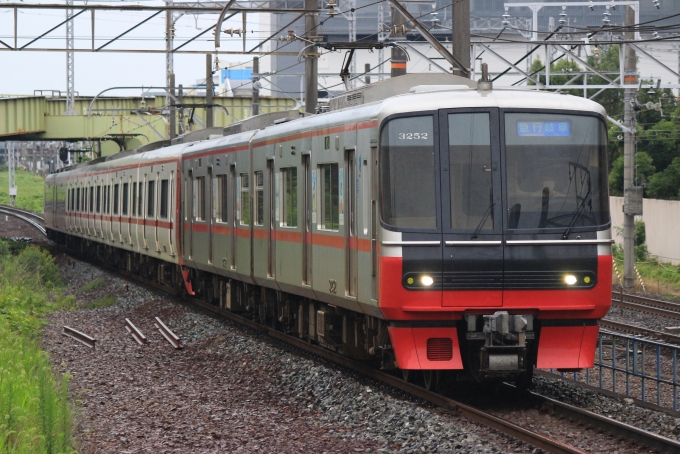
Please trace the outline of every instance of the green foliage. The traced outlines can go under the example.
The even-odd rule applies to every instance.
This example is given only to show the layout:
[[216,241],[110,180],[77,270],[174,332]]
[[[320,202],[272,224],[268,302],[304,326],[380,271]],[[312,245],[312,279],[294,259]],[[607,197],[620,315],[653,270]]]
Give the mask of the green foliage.
[[[624,156],[620,156],[613,162],[609,177],[609,191],[612,196],[623,196],[624,176]],[[655,168],[652,164],[652,159],[647,153],[639,152],[636,156],[637,174],[636,176],[638,183],[649,181],[655,173]]]
[[95,309],[108,307],[115,304],[118,300],[114,297],[103,297],[98,300],[84,305],[83,308],[88,309]]
[[634,231],[634,240],[636,245],[643,245],[646,241],[646,230],[644,221],[636,221]]
[[[17,190],[16,207],[36,212],[42,213],[44,204],[44,178],[23,170],[17,169],[15,173]],[[6,168],[5,171],[0,171],[0,203],[5,204],[9,204],[9,194],[8,173]]]
[[671,200],[680,200],[680,157],[673,159],[671,165],[661,172],[654,175],[651,179],[648,186],[648,194],[651,198]]
[[0,452],[33,453],[71,453],[71,436],[72,422],[68,398],[68,375],[54,376],[47,356],[35,343],[20,336],[0,324],[0,397]]
[[667,120],[662,120],[639,133],[638,146],[638,152],[643,151],[647,153],[652,158],[654,166],[659,169],[664,169],[668,167],[674,158],[678,156],[678,137],[680,130],[675,122]]
[[105,283],[104,279],[100,279],[89,283],[79,290],[79,293],[86,292],[93,290],[99,287]]
[[24,247],[15,254],[11,249],[11,242],[2,241],[0,245],[0,452],[33,453],[71,453],[71,410],[68,401],[68,375],[54,376],[47,354],[41,350],[39,343],[45,319],[41,316],[72,304],[72,300],[61,298],[59,293],[54,301],[49,301],[47,297],[59,283],[58,269],[49,254],[33,246]]
[[[550,81],[551,85],[559,84],[563,85],[569,83],[577,85],[583,84],[583,76],[577,76],[571,75],[572,72],[576,73],[584,70],[574,61],[567,58],[563,58],[550,65]],[[545,66],[538,56],[532,63],[530,74],[537,73],[534,77],[542,84],[546,84]],[[582,96],[582,90],[576,89],[562,91],[568,93],[577,96]],[[533,81],[529,80],[527,85],[536,85]]]

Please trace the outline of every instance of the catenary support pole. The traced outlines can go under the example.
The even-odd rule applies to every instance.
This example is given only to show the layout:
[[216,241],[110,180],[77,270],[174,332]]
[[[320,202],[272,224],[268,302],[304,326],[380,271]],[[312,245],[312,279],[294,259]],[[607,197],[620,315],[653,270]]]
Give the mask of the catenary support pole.
[[[168,126],[169,130],[168,135],[169,140],[173,140],[176,136],[176,121],[175,108],[168,105],[168,117],[169,115]],[[167,104],[173,103],[175,98],[175,76],[173,72],[169,76],[169,96],[166,98],[169,98]]]
[[[624,196],[634,186],[636,145],[634,112],[632,102],[636,101],[637,90],[633,88],[627,88],[624,92],[624,125],[627,129],[624,133]],[[624,279],[623,286],[627,289],[633,289],[635,280],[634,267],[634,245],[635,216],[624,207]],[[632,46],[626,46],[624,56],[624,80],[625,84],[635,83],[636,77],[636,55]],[[626,6],[626,26],[633,26],[635,22],[634,12],[631,7]],[[626,40],[634,40],[634,32],[625,32]]]
[[253,57],[252,80],[252,103],[251,108],[253,116],[259,115],[259,106],[260,102],[259,95],[259,57]]
[[[407,73],[407,56],[405,51],[400,47],[391,47],[391,77],[396,77]],[[406,23],[406,18],[392,5],[391,11],[392,39],[398,38],[399,35],[405,35],[404,30]]]
[[[470,0],[453,0],[452,5],[452,55],[466,67],[470,65]],[[458,68],[452,67],[453,74],[464,77],[469,77],[469,73],[465,73]]]
[[206,128],[210,128],[214,126],[213,112],[213,108],[211,106],[213,103],[213,91],[212,54],[206,54],[206,119]]
[[[305,51],[305,112],[315,114],[318,100],[318,47],[312,46]],[[314,12],[307,12],[305,19],[305,37],[313,42],[318,34],[318,13]],[[305,0],[305,9],[309,11],[316,11],[318,8],[318,0]]]

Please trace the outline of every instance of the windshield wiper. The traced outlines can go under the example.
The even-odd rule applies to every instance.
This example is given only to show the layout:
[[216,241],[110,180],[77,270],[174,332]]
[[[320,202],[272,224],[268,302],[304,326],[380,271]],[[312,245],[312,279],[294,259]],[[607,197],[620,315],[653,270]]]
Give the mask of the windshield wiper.
[[582,213],[584,208],[590,200],[593,194],[592,190],[589,190],[581,204],[574,215],[567,229],[563,234],[562,239],[568,239],[568,237],[577,220],[579,219]]
[[494,205],[493,201],[488,207],[484,215],[477,226],[472,236],[471,235],[471,239],[474,239],[478,237],[478,234],[491,212]]

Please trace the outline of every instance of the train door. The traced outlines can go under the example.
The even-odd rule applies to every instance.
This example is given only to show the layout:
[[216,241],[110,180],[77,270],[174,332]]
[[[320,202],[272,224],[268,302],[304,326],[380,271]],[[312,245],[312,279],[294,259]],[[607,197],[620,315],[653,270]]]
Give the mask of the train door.
[[499,128],[497,109],[440,110],[439,118],[442,231],[443,235],[443,267],[442,272],[443,306],[502,306],[503,260]]
[[56,183],[56,177],[55,179],[55,183],[52,188],[53,189],[52,194],[52,216],[54,227],[57,228],[58,226],[57,210],[58,198],[58,186]]
[[371,171],[371,187],[370,210],[370,230],[371,252],[371,299],[377,302],[378,287],[377,283],[378,265],[378,247],[377,243],[378,229],[378,214],[377,210],[378,190],[378,151],[377,147],[371,147],[371,156],[370,154],[371,163],[370,167]]
[[346,267],[346,296],[357,297],[357,287],[358,281],[357,277],[358,257],[357,216],[357,187],[359,183],[357,178],[355,158],[355,150],[347,150],[345,154],[346,180],[345,184],[346,190],[346,194],[345,211],[347,214],[345,233]]
[[312,272],[311,268],[312,260],[312,249],[311,245],[312,237],[312,212],[313,208],[312,183],[312,171],[310,165],[310,154],[305,154],[302,156],[303,176],[303,189],[302,193],[303,199],[303,207],[304,213],[303,220],[304,226],[303,226],[302,251],[302,285],[311,286]]
[[268,214],[267,227],[267,254],[268,258],[267,277],[271,278],[275,277],[276,260],[275,251],[276,246],[275,237],[275,223],[276,215],[275,211],[276,205],[276,193],[274,161],[274,158],[269,158],[266,165],[267,193],[267,210]]
[[230,270],[236,270],[236,239],[237,237],[236,232],[238,219],[237,211],[238,190],[236,168],[235,163],[230,166],[230,183],[231,185],[230,198],[231,216],[230,214],[231,223],[230,248],[231,246],[230,261]]
[[204,203],[208,204],[207,210],[206,221],[208,225],[207,227],[208,241],[208,264],[214,264],[213,247],[213,226],[216,219],[215,214],[216,205],[214,198],[217,191],[217,181],[213,176],[213,167],[211,164],[207,169],[207,176],[206,181],[209,193],[207,195]]

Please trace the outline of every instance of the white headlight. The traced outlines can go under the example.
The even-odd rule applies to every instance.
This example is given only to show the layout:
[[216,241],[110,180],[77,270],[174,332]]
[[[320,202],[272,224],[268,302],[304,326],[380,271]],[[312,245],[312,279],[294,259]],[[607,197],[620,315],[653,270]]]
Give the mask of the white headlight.
[[577,281],[577,280],[576,276],[572,275],[568,275],[566,276],[565,277],[565,283],[569,285],[574,285]]
[[431,286],[433,283],[433,278],[429,276],[426,275],[421,277],[421,281],[422,285],[427,286]]

